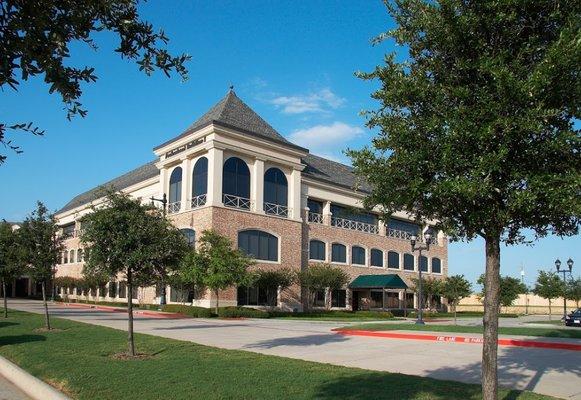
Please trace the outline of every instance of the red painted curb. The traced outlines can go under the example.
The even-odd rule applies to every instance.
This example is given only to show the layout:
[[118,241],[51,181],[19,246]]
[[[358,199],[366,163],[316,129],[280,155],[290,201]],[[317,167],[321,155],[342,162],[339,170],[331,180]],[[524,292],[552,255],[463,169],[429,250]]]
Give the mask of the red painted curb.
[[[100,311],[112,312],[125,313],[127,310],[124,308],[119,308],[108,306],[93,305],[81,303],[63,303],[63,306],[68,307],[72,307],[87,308]],[[183,318],[188,318],[183,315],[175,313],[167,313],[151,311],[138,310],[134,309],[134,314],[146,316],[163,319],[166,318],[170,319]]]
[[[403,333],[379,331],[353,330],[333,330],[338,334],[345,335],[360,336],[414,340],[422,340],[444,342],[482,344],[484,340],[480,337],[469,337],[444,335],[422,334]],[[498,338],[498,344],[502,346],[531,347],[538,348],[557,349],[577,351],[581,351],[581,344],[566,343],[558,342],[539,342],[530,340],[503,338]]]

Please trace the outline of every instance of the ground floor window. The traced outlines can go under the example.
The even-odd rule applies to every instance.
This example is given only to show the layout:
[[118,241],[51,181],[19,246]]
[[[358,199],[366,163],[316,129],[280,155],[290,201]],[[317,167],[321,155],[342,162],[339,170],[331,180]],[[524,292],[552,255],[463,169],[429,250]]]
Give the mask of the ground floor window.
[[411,309],[409,308],[414,308],[414,294],[412,293],[406,293],[405,300],[406,298],[406,308]]
[[97,297],[97,289],[96,287],[92,287],[90,290],[90,295],[93,297]]
[[398,293],[390,292],[386,292],[385,301],[387,309],[388,308],[399,308],[399,297]]
[[431,307],[438,309],[440,309],[442,305],[441,301],[441,297],[437,295],[432,295],[431,297],[431,301],[430,303]]
[[372,290],[370,293],[370,308],[383,308],[383,291],[379,290]]
[[323,290],[317,290],[313,292],[313,297],[312,295],[313,301],[313,307],[325,307],[325,291]]
[[190,303],[194,300],[194,291],[188,288],[171,286],[170,289],[170,302]]
[[239,306],[247,305],[264,306],[271,306],[273,307],[277,306],[277,298],[278,292],[277,288],[272,288],[250,287],[240,286],[237,290],[237,300]]
[[116,282],[112,281],[110,283],[109,281],[108,292],[108,297],[113,298],[117,297],[116,296]]
[[139,287],[136,286],[132,287],[132,299],[138,299],[138,288]]
[[118,285],[118,297],[123,299],[126,298],[126,291],[127,293],[126,283],[125,281],[121,281]]
[[346,290],[344,289],[341,289],[337,290],[333,290],[331,296],[332,301],[331,302],[332,307],[343,308],[347,307],[346,306]]

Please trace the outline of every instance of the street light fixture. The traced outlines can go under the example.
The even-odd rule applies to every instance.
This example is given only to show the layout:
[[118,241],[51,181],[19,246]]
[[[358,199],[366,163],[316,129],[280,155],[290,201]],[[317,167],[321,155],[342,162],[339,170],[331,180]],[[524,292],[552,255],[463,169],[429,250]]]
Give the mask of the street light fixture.
[[[164,281],[163,276],[159,279],[161,280],[160,285],[160,306],[164,306],[166,303],[166,290]],[[163,209],[163,216],[165,217],[166,213],[167,203],[167,198],[166,193],[163,193],[161,200],[152,196],[150,199],[153,207],[154,201],[156,201],[162,203]]]
[[422,242],[420,237],[418,243],[418,238],[415,234],[410,236],[410,241],[412,253],[417,250],[419,254],[418,260],[419,260],[418,266],[419,274],[418,299],[418,310],[419,308],[418,319],[416,320],[416,324],[423,325],[426,323],[423,320],[423,311],[422,288],[422,272],[421,259],[423,250],[429,251],[430,246],[433,236],[431,228],[427,229],[423,236],[424,241]]
[[[566,288],[566,275],[568,272],[571,277],[572,273],[572,269],[574,264],[574,262],[570,257],[567,261],[567,267],[569,268],[563,268],[561,271],[561,267],[562,263],[558,258],[555,262],[555,264],[557,271],[557,273],[562,273],[563,275],[563,280],[565,290]],[[563,300],[564,314],[563,318],[566,318],[567,313],[566,310],[566,294],[564,291],[563,296]]]

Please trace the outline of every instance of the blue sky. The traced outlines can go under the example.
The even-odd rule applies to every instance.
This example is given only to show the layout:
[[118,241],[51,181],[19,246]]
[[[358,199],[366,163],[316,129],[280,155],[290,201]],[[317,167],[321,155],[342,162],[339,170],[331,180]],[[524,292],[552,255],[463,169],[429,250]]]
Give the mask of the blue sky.
[[[90,111],[87,117],[67,121],[59,98],[50,94],[40,78],[22,84],[17,93],[6,89],[0,97],[0,120],[7,123],[33,121],[46,130],[46,137],[39,138],[20,133],[10,135],[25,150],[22,155],[9,154],[8,162],[0,168],[3,195],[0,201],[0,219],[21,220],[33,209],[37,199],[44,201],[51,209],[58,209],[74,196],[153,159],[152,147],[178,134],[224,95],[232,83],[238,95],[285,136],[315,153],[346,162],[341,150],[347,147],[357,148],[368,143],[373,134],[365,126],[359,111],[377,106],[369,95],[378,84],[354,78],[354,71],[368,71],[381,62],[386,52],[403,50],[388,42],[371,47],[370,39],[394,26],[380,1],[353,2],[341,1],[216,1],[208,2],[151,0],[139,7],[143,18],[164,29],[170,38],[170,51],[190,53],[192,60],[189,64],[190,79],[186,82],[158,74],[148,77],[138,71],[137,66],[113,53],[116,42],[112,35],[103,32],[95,36],[100,51],[94,52],[81,45],[72,45],[73,65],[93,65],[99,78],[96,84],[84,86],[83,104]],[[503,249],[502,274],[520,276],[520,265],[524,263],[527,281],[533,282],[536,270],[551,268],[556,257],[578,259],[577,271],[581,270],[581,242],[579,236],[572,238],[545,238],[532,247],[519,246]],[[464,274],[474,281],[484,268],[484,247],[481,241],[449,245],[449,266],[451,274]]]

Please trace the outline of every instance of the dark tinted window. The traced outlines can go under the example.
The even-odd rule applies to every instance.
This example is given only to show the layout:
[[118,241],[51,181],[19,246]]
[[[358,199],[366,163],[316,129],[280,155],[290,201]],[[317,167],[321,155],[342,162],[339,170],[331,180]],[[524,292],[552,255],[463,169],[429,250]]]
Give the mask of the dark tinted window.
[[333,262],[337,262],[346,263],[346,246],[345,246],[341,244],[335,243],[333,244],[332,245],[332,260]]
[[333,290],[331,296],[331,302],[332,307],[345,308],[346,306],[346,290],[342,289],[337,289],[339,290]]
[[242,286],[237,288],[237,301],[238,306],[248,305],[267,306],[277,306],[277,297],[278,291],[276,287],[267,288],[259,287],[246,287]]
[[201,157],[203,158],[198,159],[195,165],[193,170],[192,193],[192,197],[194,197],[208,193],[207,192],[208,166],[208,161],[206,157]]
[[309,258],[313,260],[319,260],[324,261],[325,259],[325,247],[326,247],[324,242],[317,240],[311,240],[309,244]]
[[372,249],[371,252],[371,266],[382,267],[383,267],[383,252],[380,250],[376,249]]
[[285,206],[288,204],[288,186],[286,177],[280,169],[276,168],[269,168],[264,175],[264,202]]
[[413,255],[409,254],[404,254],[404,270],[414,270],[414,259]]
[[366,263],[365,257],[366,257],[364,248],[357,246],[353,246],[352,249],[352,264],[365,265]]
[[238,237],[238,248],[248,255],[259,260],[278,261],[278,238],[266,232],[254,230],[245,231],[239,232]]
[[223,194],[227,194],[245,198],[250,198],[250,173],[248,167],[244,161],[235,157],[231,157],[224,163],[223,172]]
[[111,281],[109,282],[108,291],[108,297],[112,298],[116,297],[117,288],[117,284],[115,281]]
[[389,219],[388,221],[387,228],[406,232],[414,235],[418,235],[420,229],[419,225],[412,222],[395,219]]
[[[398,253],[393,251],[389,251],[388,254],[388,268],[399,269],[400,265],[399,264],[399,255]],[[412,258],[412,270],[413,268],[413,256]]]
[[121,281],[118,285],[118,297],[121,298],[126,298],[126,283],[125,281]]
[[182,175],[182,171],[181,167],[176,167],[172,172],[170,177],[169,196],[169,203],[173,203],[181,200]]
[[307,205],[309,209],[310,212],[321,214],[323,213],[323,204],[322,202],[310,199],[307,199]]
[[428,270],[428,261],[427,257],[423,256],[421,256],[420,259],[420,267],[422,272],[427,272]]
[[332,217],[346,219],[360,222],[374,225],[377,224],[377,216],[373,214],[364,212],[363,211],[359,212],[357,210],[353,209],[343,206],[335,204],[331,204],[331,209]]
[[188,228],[180,229],[181,233],[182,232],[186,239],[188,243],[188,245],[193,246],[194,246],[195,242],[195,231],[192,229]]
[[438,258],[433,258],[432,261],[432,272],[435,273],[441,273],[441,260]]

